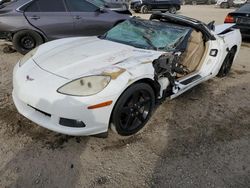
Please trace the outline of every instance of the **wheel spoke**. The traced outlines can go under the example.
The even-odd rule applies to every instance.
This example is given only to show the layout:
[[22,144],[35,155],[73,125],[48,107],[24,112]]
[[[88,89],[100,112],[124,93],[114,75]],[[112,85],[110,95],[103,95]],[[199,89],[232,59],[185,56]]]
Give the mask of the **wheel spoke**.
[[135,92],[132,97],[132,100],[133,104],[136,104],[139,100],[141,96],[140,92]]
[[132,115],[129,115],[128,118],[127,122],[126,122],[124,127],[125,129],[132,125],[133,121],[134,123],[135,117],[134,115],[132,118]]
[[139,113],[137,116],[138,119],[142,124],[145,120],[143,116],[143,113]]
[[132,113],[131,112],[131,107],[127,106],[128,107],[123,107],[123,110],[122,108],[121,113],[128,114]]
[[131,130],[137,127],[138,118],[136,117],[134,117],[132,122],[131,123],[130,125],[129,123],[129,129]]
[[141,106],[143,106],[151,102],[151,100],[152,99],[148,98],[144,100],[137,103]]

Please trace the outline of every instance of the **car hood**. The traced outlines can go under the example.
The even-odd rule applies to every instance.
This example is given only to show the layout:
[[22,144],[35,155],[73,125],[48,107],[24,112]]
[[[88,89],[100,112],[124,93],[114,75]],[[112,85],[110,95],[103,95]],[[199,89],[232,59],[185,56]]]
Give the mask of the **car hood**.
[[86,37],[82,38],[72,38],[56,40],[40,46],[33,57],[33,59],[38,66],[44,70],[59,76],[69,79],[73,79],[79,77],[88,73],[92,73],[103,68],[108,67],[112,65],[117,64],[137,55],[137,57],[140,53],[134,51],[136,48],[118,43],[100,39],[96,37]]

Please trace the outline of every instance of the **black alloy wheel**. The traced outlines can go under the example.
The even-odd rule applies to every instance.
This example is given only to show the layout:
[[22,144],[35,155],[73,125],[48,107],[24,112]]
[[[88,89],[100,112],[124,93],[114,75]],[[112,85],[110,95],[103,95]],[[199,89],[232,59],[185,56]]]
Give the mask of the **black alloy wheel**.
[[147,122],[151,115],[154,108],[155,102],[155,95],[153,90],[148,84],[142,83],[136,83],[128,88],[122,95],[119,99],[114,109],[112,116],[112,122],[117,133],[123,136],[128,136],[134,134],[143,128]]

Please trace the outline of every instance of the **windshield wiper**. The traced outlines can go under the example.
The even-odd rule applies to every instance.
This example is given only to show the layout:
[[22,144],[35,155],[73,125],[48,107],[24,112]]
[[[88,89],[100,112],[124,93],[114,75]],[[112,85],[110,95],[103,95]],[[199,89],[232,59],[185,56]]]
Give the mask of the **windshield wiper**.
[[153,49],[157,51],[158,49],[152,42],[148,35],[143,35],[143,38],[147,40],[146,41]]

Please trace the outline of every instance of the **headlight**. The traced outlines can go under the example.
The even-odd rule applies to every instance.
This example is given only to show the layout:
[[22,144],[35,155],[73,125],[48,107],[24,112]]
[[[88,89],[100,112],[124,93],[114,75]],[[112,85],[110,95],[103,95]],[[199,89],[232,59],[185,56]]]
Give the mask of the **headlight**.
[[88,96],[96,94],[103,90],[108,84],[110,82],[111,78],[110,76],[106,76],[98,75],[96,76],[89,76],[77,79],[70,82],[61,87],[57,90],[58,92],[63,94],[77,96]]
[[36,48],[34,49],[29,52],[24,56],[23,56],[19,62],[19,65],[20,67],[25,63],[31,58],[34,56],[38,48]]

